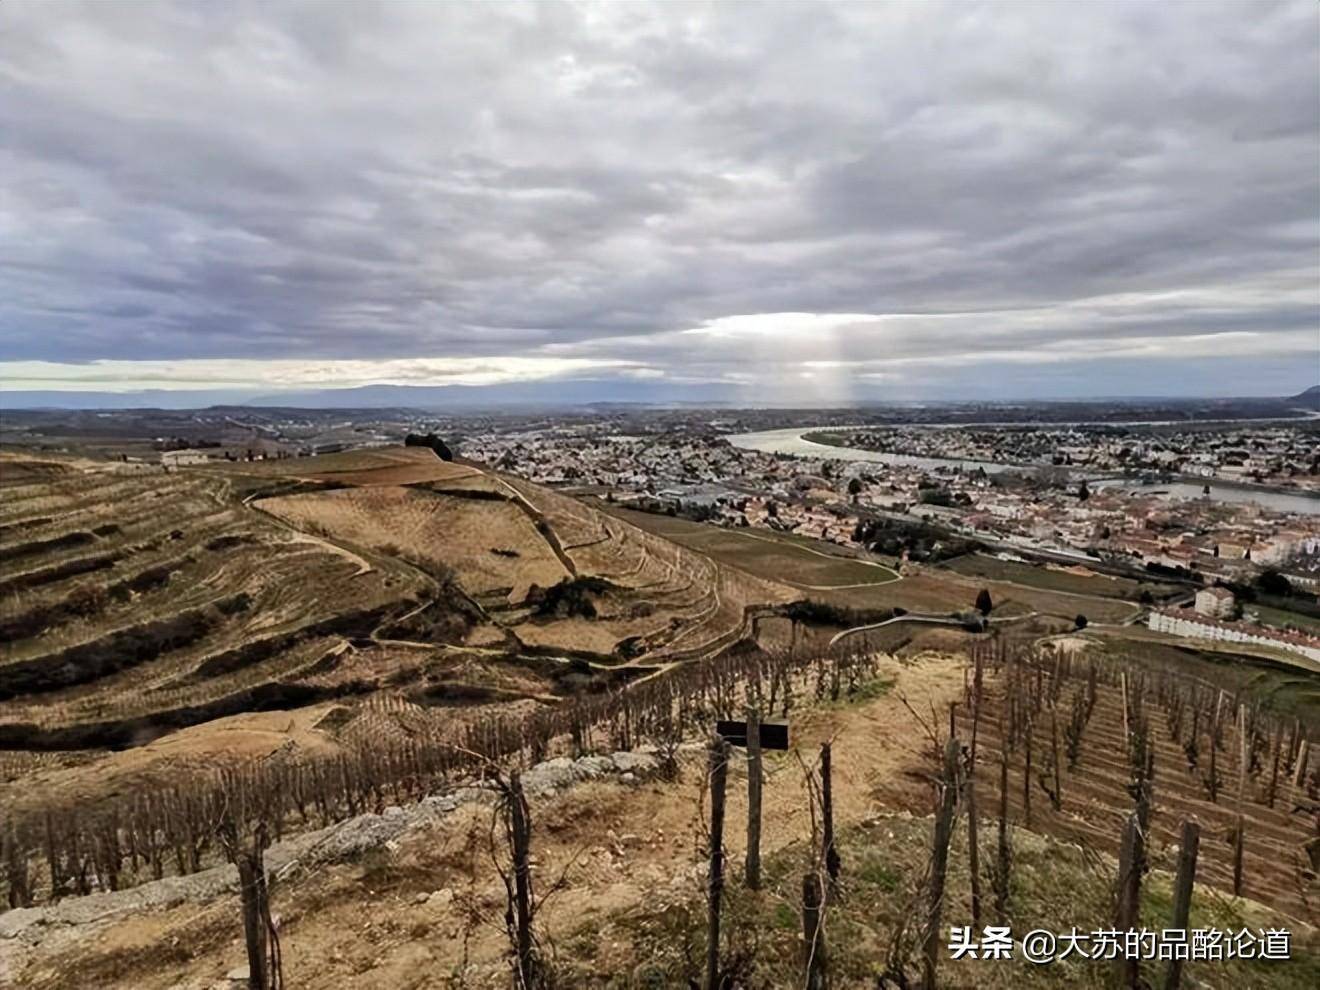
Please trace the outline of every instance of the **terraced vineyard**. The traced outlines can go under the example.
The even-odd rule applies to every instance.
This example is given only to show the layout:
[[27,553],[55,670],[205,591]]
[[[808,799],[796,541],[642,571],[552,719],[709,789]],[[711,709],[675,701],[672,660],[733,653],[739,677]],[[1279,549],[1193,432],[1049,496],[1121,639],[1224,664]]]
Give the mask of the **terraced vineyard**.
[[727,567],[554,492],[469,465],[443,462],[428,448],[383,448],[308,458],[165,470],[160,467],[6,454],[0,462],[0,753],[0,799],[19,807],[62,794],[86,802],[109,788],[121,789],[241,755],[292,758],[309,749],[368,745],[371,738],[453,730],[471,706],[541,705],[722,651],[755,636],[757,618],[794,599],[793,590]]
[[[1242,893],[1310,924],[1320,921],[1320,823],[1313,741],[1317,727],[1306,719],[1277,713],[1190,677],[1138,662],[1081,661],[1046,656],[985,672],[982,715],[976,727],[979,813],[993,818],[1001,807],[1001,759],[1007,750],[1007,805],[1011,821],[1111,854],[1117,853],[1124,819],[1134,808],[1135,765],[1150,760],[1152,801],[1147,840],[1157,859],[1176,847],[1183,821],[1199,821],[1202,831],[1197,881],[1233,891],[1236,825],[1242,815]],[[958,707],[959,738],[973,739],[970,702]]]
[[427,589],[420,575],[385,560],[371,565],[329,544],[277,524],[240,504],[223,479],[201,473],[159,474],[110,467],[63,472],[4,486],[1,507],[0,625],[5,643],[0,665],[0,741],[8,748],[47,750],[130,745],[171,729],[223,715],[281,705],[299,695],[284,690],[341,638],[367,635],[385,617],[413,606]]

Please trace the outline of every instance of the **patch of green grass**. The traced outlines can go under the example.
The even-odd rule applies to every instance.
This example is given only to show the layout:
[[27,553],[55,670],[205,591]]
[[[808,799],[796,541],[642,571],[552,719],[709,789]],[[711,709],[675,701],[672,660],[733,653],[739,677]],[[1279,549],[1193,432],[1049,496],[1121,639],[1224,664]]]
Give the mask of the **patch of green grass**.
[[1116,578],[1098,574],[1092,575],[1079,574],[1053,567],[1025,562],[1008,561],[984,554],[969,554],[944,562],[942,566],[966,576],[1005,581],[1034,587],[1049,591],[1058,591],[1135,601],[1144,588],[1157,597],[1168,593],[1173,589],[1168,585],[1140,583],[1126,578]]
[[876,677],[858,683],[850,693],[845,682],[841,687],[839,700],[835,701],[826,701],[819,706],[828,709],[844,708],[872,701],[885,696],[894,685],[895,681],[891,678],[881,677]]
[[790,904],[782,901],[774,907],[773,918],[777,927],[790,931],[796,931],[799,924],[799,917]]
[[1320,634],[1320,618],[1315,617],[1298,612],[1259,605],[1246,605],[1247,612],[1255,611],[1261,623],[1278,628],[1292,628],[1304,633],[1313,635]]
[[864,860],[858,869],[858,878],[861,882],[875,886],[888,893],[892,893],[898,890],[901,881],[899,875],[887,864],[877,859]]
[[851,695],[851,700],[855,702],[863,702],[875,700],[886,695],[893,687],[895,682],[892,678],[876,677],[860,684]]

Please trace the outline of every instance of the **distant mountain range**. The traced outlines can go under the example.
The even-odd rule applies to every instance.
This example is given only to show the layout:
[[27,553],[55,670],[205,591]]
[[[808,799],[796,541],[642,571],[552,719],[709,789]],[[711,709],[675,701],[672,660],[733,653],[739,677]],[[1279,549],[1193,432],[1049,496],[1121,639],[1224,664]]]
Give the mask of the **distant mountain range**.
[[[732,390],[725,384],[682,384],[642,380],[560,380],[554,379],[480,386],[420,386],[380,385],[269,394],[250,390],[151,390],[128,392],[38,391],[0,391],[0,409],[199,409],[217,405],[314,409],[369,409],[402,408],[445,411],[622,406],[672,407],[679,406],[747,408],[804,407],[803,401],[776,401],[774,390]],[[1209,399],[1145,397],[1080,397],[1071,401],[1127,403],[1162,401],[1185,403],[1201,401],[1280,404],[1280,413],[1300,406],[1320,413],[1320,384],[1293,396],[1273,398]],[[904,405],[877,391],[874,395],[856,394],[832,406]],[[937,404],[951,404],[960,400],[945,398],[928,400]]]
[[358,387],[275,393],[235,390],[151,390],[130,392],[0,391],[0,408],[130,409],[135,408],[188,409],[217,405],[270,406],[289,408],[407,408],[445,410],[484,410],[514,407],[577,407],[601,403],[622,403],[641,405],[699,404],[706,406],[729,404],[729,390],[723,385],[678,385],[661,382],[581,380],[541,380],[484,386],[406,386],[381,384]]

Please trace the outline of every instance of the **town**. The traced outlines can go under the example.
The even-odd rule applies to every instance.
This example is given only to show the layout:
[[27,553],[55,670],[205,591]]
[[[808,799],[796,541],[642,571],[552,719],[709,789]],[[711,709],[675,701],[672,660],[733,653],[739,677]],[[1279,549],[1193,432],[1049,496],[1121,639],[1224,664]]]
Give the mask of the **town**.
[[810,433],[806,436],[815,442],[912,456],[1031,465],[1063,466],[1092,475],[1145,473],[1252,483],[1320,492],[1320,434],[1285,425],[1233,429],[1222,424],[1191,429],[1182,426],[1141,429],[1117,425],[1082,425],[1066,428],[962,428],[936,429],[910,427]]
[[[981,467],[936,466],[783,455],[739,448],[720,435],[613,436],[592,424],[523,432],[490,432],[464,438],[463,455],[537,480],[732,526],[760,526],[798,532],[845,545],[859,545],[858,520],[878,515],[902,515],[1025,550],[1046,550],[1099,558],[1118,558],[1233,580],[1315,554],[1320,547],[1320,520],[1314,513],[1275,510],[1250,499],[1228,503],[1207,496],[1171,500],[1158,487],[1148,493],[1080,476],[1067,468],[990,473]],[[941,447],[939,457],[963,456],[968,452]],[[1320,483],[1320,471],[1311,460],[1309,482]],[[977,449],[981,457],[1001,459],[995,450]]]
[[[1298,591],[1303,598],[1250,609],[1224,608],[1221,597],[1199,595],[1194,609],[1205,624],[1173,623],[1151,611],[1150,628],[1206,639],[1227,639],[1222,619],[1259,630],[1251,634],[1288,651],[1320,660],[1313,595],[1320,582],[1320,497],[1249,488],[1126,479],[1111,469],[1127,465],[1143,470],[1160,463],[1167,479],[1190,466],[1158,455],[1179,450],[1179,434],[1150,434],[1126,428],[1118,440],[1111,429],[1030,432],[904,428],[887,451],[900,455],[892,462],[847,459],[855,433],[829,435],[834,448],[814,457],[742,448],[721,431],[726,423],[718,416],[701,432],[618,435],[605,423],[583,423],[526,430],[491,430],[464,437],[462,455],[582,495],[594,495],[617,504],[735,528],[760,527],[889,555],[900,561],[929,558],[931,542],[982,549],[1008,560],[1046,559],[1118,575],[1154,575],[1234,595],[1228,588],[1250,588],[1268,573],[1279,590]],[[1283,470],[1303,490],[1318,482],[1316,434],[1291,426],[1198,428],[1194,464],[1211,468],[1216,479],[1243,477],[1230,469],[1239,451],[1254,451],[1241,460],[1277,478]],[[919,438],[930,440],[933,450],[916,446]]]

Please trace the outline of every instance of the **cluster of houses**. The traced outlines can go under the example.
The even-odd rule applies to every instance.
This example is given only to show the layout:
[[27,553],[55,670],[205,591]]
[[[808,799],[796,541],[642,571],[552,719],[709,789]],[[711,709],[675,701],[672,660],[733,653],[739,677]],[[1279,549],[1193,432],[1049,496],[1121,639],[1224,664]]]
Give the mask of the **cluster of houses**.
[[1029,429],[976,427],[940,428],[913,426],[847,431],[842,434],[847,444],[891,453],[958,460],[1031,465],[1057,465],[1103,472],[1146,472],[1171,473],[1232,482],[1254,482],[1320,491],[1320,454],[1311,435],[1287,426],[1264,426],[1224,430],[1133,430],[1104,426],[1075,426],[1058,428],[1036,427]]
[[1227,503],[1206,498],[1172,499],[1102,486],[1086,491],[1083,485],[1008,484],[981,471],[777,455],[734,447],[716,435],[671,433],[648,436],[609,436],[589,426],[563,426],[537,432],[488,434],[467,439],[464,453],[548,484],[563,484],[677,511],[699,508],[699,517],[725,525],[771,527],[851,545],[859,513],[899,515],[936,524],[990,542],[1034,550],[1120,559],[1139,566],[1154,565],[1229,580],[1243,580],[1265,567],[1284,567],[1290,560],[1320,553],[1320,517],[1278,513],[1251,502]]

